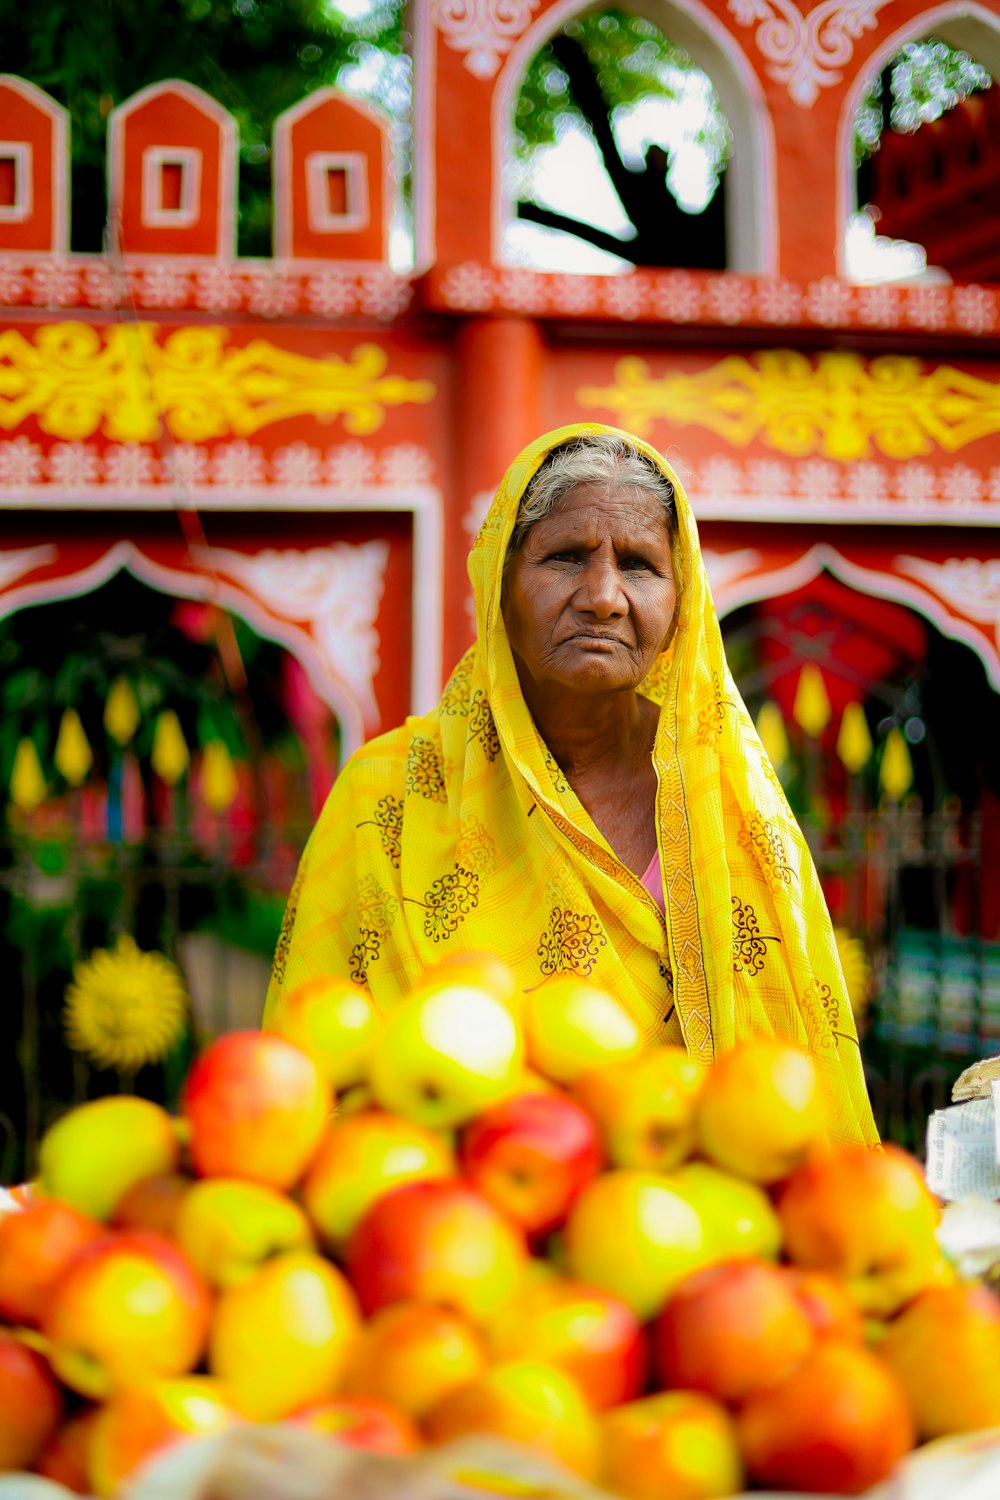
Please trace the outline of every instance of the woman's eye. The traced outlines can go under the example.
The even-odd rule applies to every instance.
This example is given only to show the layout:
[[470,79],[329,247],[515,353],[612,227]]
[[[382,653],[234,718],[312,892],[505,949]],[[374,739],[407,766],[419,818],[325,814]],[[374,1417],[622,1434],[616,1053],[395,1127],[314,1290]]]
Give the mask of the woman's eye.
[[636,556],[623,558],[619,566],[624,570],[629,571],[649,570],[650,565],[646,559]]
[[551,553],[549,557],[549,561],[560,562],[571,562],[576,560],[576,554],[570,550],[562,550]]

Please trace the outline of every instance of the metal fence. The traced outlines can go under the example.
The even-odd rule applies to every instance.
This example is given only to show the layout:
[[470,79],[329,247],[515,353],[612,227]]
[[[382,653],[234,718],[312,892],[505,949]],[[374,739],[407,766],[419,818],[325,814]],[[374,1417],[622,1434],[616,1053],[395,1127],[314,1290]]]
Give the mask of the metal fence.
[[[71,1104],[109,1092],[129,1090],[172,1104],[197,1041],[221,1031],[259,1025],[270,962],[286,895],[308,828],[260,828],[250,835],[221,831],[211,843],[174,829],[148,829],[140,840],[116,843],[83,837],[68,829],[50,831],[44,839],[9,837],[0,844],[0,950],[4,962],[6,1002],[0,1014],[0,1182],[15,1182],[34,1168],[38,1139],[51,1119]],[[63,996],[77,962],[123,933],[132,935],[142,949],[157,949],[180,966],[191,1000],[191,1030],[163,1061],[132,1074],[101,1070],[68,1045],[63,1016]]]

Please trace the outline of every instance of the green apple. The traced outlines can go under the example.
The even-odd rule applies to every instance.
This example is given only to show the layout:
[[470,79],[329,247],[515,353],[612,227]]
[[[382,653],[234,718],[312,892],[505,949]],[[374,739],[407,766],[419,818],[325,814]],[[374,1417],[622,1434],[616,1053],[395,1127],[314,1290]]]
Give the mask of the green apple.
[[558,975],[525,995],[523,1022],[529,1065],[556,1083],[571,1084],[587,1073],[606,1064],[635,1056],[643,1049],[639,1027],[624,1007],[607,992],[572,975]]
[[563,1247],[569,1275],[617,1295],[643,1322],[657,1313],[677,1284],[711,1257],[710,1231],[697,1208],[675,1187],[669,1177],[635,1169],[615,1169],[600,1175],[584,1187],[570,1212],[564,1231]]
[[454,1153],[445,1137],[400,1116],[369,1108],[330,1125],[300,1187],[301,1200],[325,1248],[336,1251],[343,1246],[359,1220],[380,1197],[409,1181],[449,1179],[457,1174]]
[[165,1110],[150,1101],[133,1096],[119,1095],[94,1100],[76,1107],[56,1121],[43,1135],[39,1153],[40,1188],[45,1195],[57,1198],[93,1218],[106,1222],[127,1190],[147,1177],[175,1172],[181,1154],[175,1124]]
[[524,1047],[520,1024],[507,1006],[493,994],[475,985],[438,982],[416,988],[387,1018],[372,1054],[369,1076],[374,1097],[382,1107],[424,1126],[445,1128],[462,1124],[509,1093],[524,1067]]
[[212,1287],[229,1287],[247,1279],[262,1262],[282,1251],[315,1249],[313,1232],[304,1211],[286,1195],[266,1185],[240,1179],[208,1178],[191,1185],[182,1201],[174,1227],[174,1238],[204,1280]]
[[766,1192],[754,1183],[735,1177],[705,1162],[693,1160],[677,1168],[669,1177],[670,1185],[699,1212],[706,1227],[712,1259],[721,1261],[746,1257],[776,1260],[781,1250],[782,1232],[779,1218]]
[[370,995],[346,979],[318,976],[303,981],[281,1000],[269,1027],[311,1055],[334,1090],[340,1091],[365,1080],[372,1047],[380,1027],[380,1019]]
[[575,1095],[598,1125],[606,1152],[615,1166],[665,1171],[677,1166],[693,1153],[696,1139],[696,1106],[706,1074],[682,1047],[664,1046],[606,1065],[584,1075],[572,1088]]

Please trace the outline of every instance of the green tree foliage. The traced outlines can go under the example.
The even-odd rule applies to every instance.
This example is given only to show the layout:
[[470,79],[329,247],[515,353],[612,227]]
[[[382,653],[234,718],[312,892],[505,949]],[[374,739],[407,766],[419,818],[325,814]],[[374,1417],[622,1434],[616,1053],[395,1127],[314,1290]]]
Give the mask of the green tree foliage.
[[[689,56],[648,20],[614,8],[578,17],[568,23],[563,32],[581,44],[596,74],[597,81],[612,110],[652,97],[675,99],[682,95],[683,76],[695,66]],[[571,96],[568,80],[550,41],[535,55],[527,69],[515,108],[515,150],[522,158],[540,146],[554,143],[569,119],[580,125],[588,123]]]
[[112,108],[145,86],[172,77],[201,86],[237,118],[240,136],[240,249],[245,253],[269,254],[270,138],[274,118],[313,88],[338,81],[342,74],[370,65],[372,52],[391,61],[404,57],[403,0],[368,0],[368,4],[350,5],[333,0],[96,0],[82,5],[75,0],[0,0],[0,68],[37,84],[69,109],[72,125],[73,249],[99,250],[105,221],[104,170],[107,116]]
[[921,41],[908,43],[875,79],[856,113],[854,138],[855,158],[859,163],[877,149],[882,134],[887,127],[905,133],[915,131],[921,124],[937,119],[973,92],[989,87],[992,81],[988,71],[964,52],[954,49],[940,39],[931,37]]

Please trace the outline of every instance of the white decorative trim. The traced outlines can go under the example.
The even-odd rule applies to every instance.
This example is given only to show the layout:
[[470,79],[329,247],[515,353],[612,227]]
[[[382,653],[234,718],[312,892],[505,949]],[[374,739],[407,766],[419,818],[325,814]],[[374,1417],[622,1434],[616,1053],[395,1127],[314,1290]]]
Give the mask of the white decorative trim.
[[[745,605],[787,594],[804,587],[825,570],[860,594],[889,600],[904,605],[931,622],[942,634],[969,647],[982,662],[992,687],[1000,692],[1000,654],[996,645],[971,621],[957,618],[935,584],[916,578],[913,564],[932,570],[937,566],[927,560],[896,556],[888,567],[869,567],[852,561],[829,544],[821,543],[810,547],[791,563],[764,569],[735,580],[728,589],[724,585],[714,597],[720,619]],[[905,576],[907,572],[914,574],[912,579]]]
[[[200,217],[200,197],[203,153],[200,149],[177,146],[151,146],[144,149],[142,156],[140,219],[147,228],[184,228],[197,222]],[[180,167],[180,195],[177,207],[165,205],[163,201],[163,169],[170,166]]]
[[730,551],[722,551],[703,546],[700,551],[714,601],[724,596],[728,589],[736,580],[754,572],[762,563],[762,554],[755,549],[747,548]]
[[29,142],[0,141],[0,159],[12,161],[14,178],[13,189],[13,201],[9,204],[0,204],[0,224],[21,223],[30,217],[32,210],[32,148]]
[[[307,214],[310,230],[322,233],[335,233],[363,230],[370,223],[370,211],[367,176],[368,162],[366,156],[358,152],[336,152],[325,151],[307,153],[305,160]],[[344,172],[345,206],[343,212],[331,208],[329,176],[331,172]]]
[[58,550],[54,544],[43,544],[34,547],[0,550],[0,590],[5,589],[17,579],[36,569],[50,564],[55,561],[58,555]]
[[727,8],[739,24],[746,26],[757,24],[755,40],[759,50],[768,63],[767,72],[776,81],[787,84],[790,97],[800,107],[811,108],[822,89],[843,81],[842,69],[853,57],[853,44],[864,32],[876,29],[878,12],[891,0],[824,0],[804,17],[792,0],[728,0]]
[[973,620],[992,625],[995,631],[1000,629],[1000,559],[950,558],[940,563],[912,556],[900,555],[896,560],[898,566],[925,584],[957,611]]
[[277,616],[294,623],[310,623],[325,656],[362,704],[366,718],[378,718],[373,682],[379,666],[377,620],[390,548],[384,540],[357,544],[342,542],[305,551],[268,549],[252,554],[217,547],[210,550],[213,570],[236,579]]
[[538,9],[540,0],[434,0],[432,11],[433,20],[449,48],[465,54],[464,65],[473,76],[484,81],[494,77],[504,56],[528,27],[533,12]]
[[690,489],[698,519],[855,523],[869,524],[938,525],[970,524],[991,527],[1000,526],[1000,467],[984,471],[959,461],[934,467],[917,459],[897,462],[866,461],[843,465],[818,456],[791,460],[778,457],[745,459],[729,453],[709,455],[698,463]]
[[[403,513],[411,517],[413,543],[410,636],[410,706],[412,713],[427,713],[440,697],[443,643],[444,551],[444,507],[440,489],[429,483],[391,482],[388,449],[382,454],[382,484],[357,484],[337,491],[323,485],[294,490],[268,485],[231,489],[216,485],[193,483],[177,491],[166,483],[138,485],[116,496],[104,483],[89,482],[85,477],[99,461],[89,445],[62,445],[72,449],[71,466],[76,484],[54,493],[54,485],[38,486],[15,493],[0,487],[0,509],[22,509],[27,498],[39,512],[54,502],[67,509],[113,513],[115,509],[161,511],[196,505],[201,512],[268,515],[290,512],[328,515],[339,513]],[[319,686],[323,665],[316,651],[313,665],[296,642],[302,633],[296,627],[294,639],[289,640],[268,628],[259,632],[288,645],[310,671],[317,689],[343,718],[344,707]],[[25,595],[14,608],[56,597],[43,592]],[[399,462],[412,463],[416,445],[399,445]],[[180,444],[171,451],[183,466],[193,455],[190,449]],[[83,594],[98,586],[110,572],[74,591]],[[360,729],[348,748],[356,748],[365,738]],[[6,595],[0,606],[0,617],[8,611]],[[207,597],[180,591],[182,597]],[[229,600],[237,614],[242,606]],[[130,564],[116,561],[113,568]],[[72,596],[70,589],[57,597]],[[259,629],[256,619],[246,616]]]

